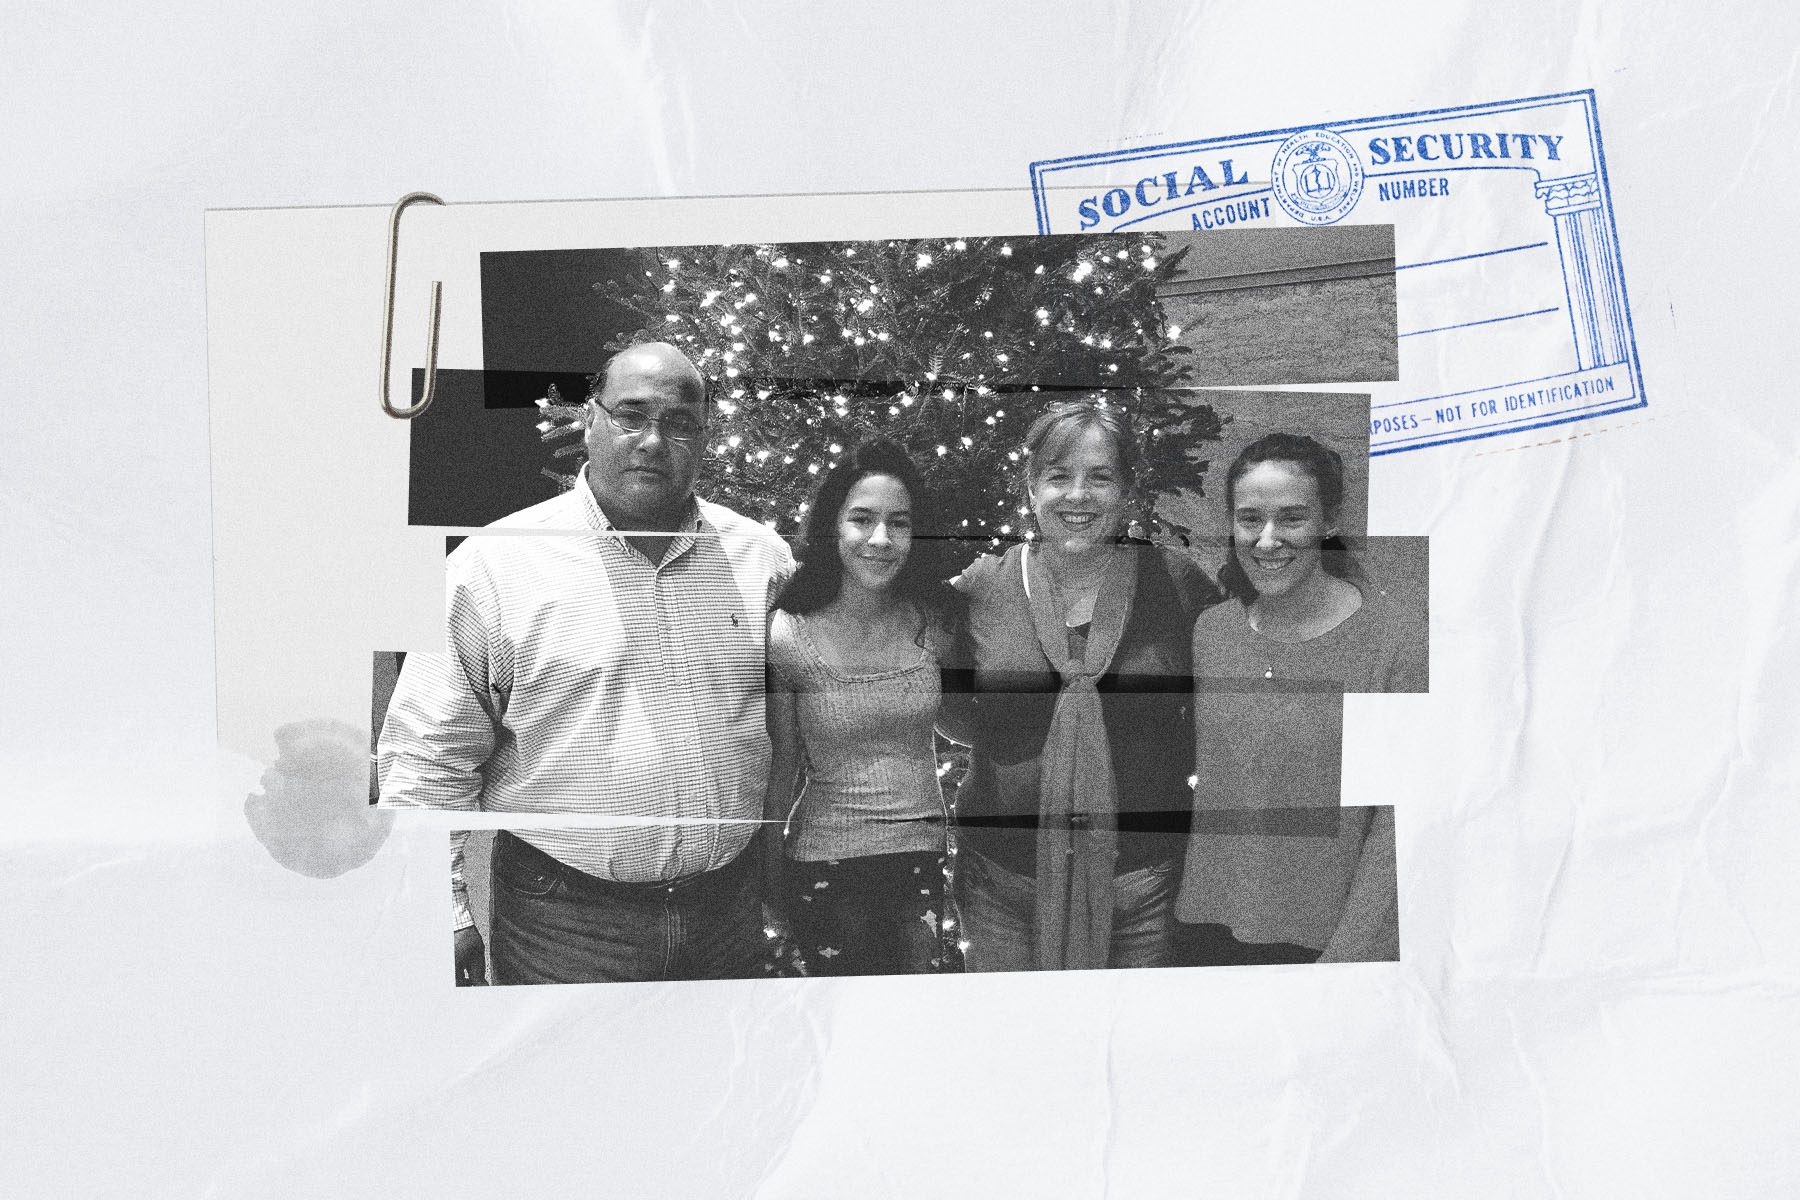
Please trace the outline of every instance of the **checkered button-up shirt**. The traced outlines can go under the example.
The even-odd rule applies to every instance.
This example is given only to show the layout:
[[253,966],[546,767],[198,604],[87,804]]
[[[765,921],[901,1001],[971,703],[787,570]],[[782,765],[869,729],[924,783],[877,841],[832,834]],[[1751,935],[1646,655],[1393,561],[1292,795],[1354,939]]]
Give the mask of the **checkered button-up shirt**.
[[[517,835],[572,867],[602,878],[632,883],[672,880],[723,866],[743,851],[760,816],[770,756],[764,721],[765,631],[770,598],[793,565],[786,544],[770,530],[724,507],[696,500],[660,563],[652,563],[614,532],[584,480],[568,493],[514,514],[466,540],[448,559],[447,652],[408,655],[382,729],[378,753],[383,804],[522,813],[577,813],[648,819],[619,827],[518,830]],[[473,923],[462,879],[462,834],[454,834],[453,877],[457,929]],[[719,824],[654,823],[662,818],[702,818]]]

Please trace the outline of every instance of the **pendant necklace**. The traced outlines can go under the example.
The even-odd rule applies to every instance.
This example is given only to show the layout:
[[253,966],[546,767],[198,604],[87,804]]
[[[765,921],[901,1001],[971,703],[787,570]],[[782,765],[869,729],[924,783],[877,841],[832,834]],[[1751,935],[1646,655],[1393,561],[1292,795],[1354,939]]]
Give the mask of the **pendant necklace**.
[[[1246,610],[1246,622],[1253,632],[1258,635],[1262,635],[1254,610]],[[1273,661],[1266,654],[1262,656],[1267,664],[1262,677],[1266,680],[1274,679],[1273,668]]]

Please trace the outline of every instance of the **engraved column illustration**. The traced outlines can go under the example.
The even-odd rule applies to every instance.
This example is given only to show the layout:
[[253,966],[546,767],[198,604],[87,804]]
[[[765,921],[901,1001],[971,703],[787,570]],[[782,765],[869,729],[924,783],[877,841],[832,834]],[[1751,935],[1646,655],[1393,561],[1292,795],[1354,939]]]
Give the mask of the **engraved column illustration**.
[[1613,243],[1608,234],[1600,186],[1594,174],[1537,183],[1535,190],[1554,222],[1574,334],[1579,368],[1585,369],[1625,362],[1628,358],[1622,293]]

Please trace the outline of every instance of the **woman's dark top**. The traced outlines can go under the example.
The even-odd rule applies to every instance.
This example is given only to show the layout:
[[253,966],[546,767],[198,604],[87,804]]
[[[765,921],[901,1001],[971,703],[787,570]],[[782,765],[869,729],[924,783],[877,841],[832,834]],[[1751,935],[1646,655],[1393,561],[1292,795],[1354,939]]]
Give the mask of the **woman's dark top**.
[[[1134,564],[1138,574],[1132,610],[1110,667],[1097,684],[1118,792],[1119,874],[1181,857],[1191,818],[1193,757],[1191,635],[1196,616],[1223,596],[1195,562],[1179,550],[1132,542],[1121,564]],[[971,696],[969,722],[974,741],[970,774],[954,802],[961,843],[1019,875],[1035,876],[1040,758],[1062,681],[1040,648],[1022,579],[1020,545],[999,556],[983,556],[955,581],[970,603],[968,618],[943,678],[947,704],[957,693]]]

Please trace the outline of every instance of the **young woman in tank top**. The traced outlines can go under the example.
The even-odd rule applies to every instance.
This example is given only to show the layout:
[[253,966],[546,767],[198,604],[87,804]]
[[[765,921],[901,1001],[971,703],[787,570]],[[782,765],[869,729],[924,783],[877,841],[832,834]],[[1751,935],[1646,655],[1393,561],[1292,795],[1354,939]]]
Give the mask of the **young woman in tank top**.
[[941,933],[946,823],[933,737],[941,697],[940,664],[958,597],[945,583],[937,539],[915,540],[914,530],[935,528],[924,514],[919,474],[902,449],[885,439],[857,445],[827,472],[806,512],[799,567],[772,609],[769,633],[769,723],[773,755],[765,815],[781,827],[781,853],[772,905],[793,923],[808,975],[931,973],[945,966]]

